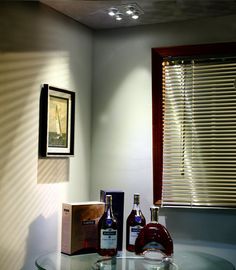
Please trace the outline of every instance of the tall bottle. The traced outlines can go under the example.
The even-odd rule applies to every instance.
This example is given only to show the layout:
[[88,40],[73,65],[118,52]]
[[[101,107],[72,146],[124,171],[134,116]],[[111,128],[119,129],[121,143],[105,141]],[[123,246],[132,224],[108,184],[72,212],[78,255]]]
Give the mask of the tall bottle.
[[135,242],[138,235],[141,229],[145,226],[146,222],[145,218],[142,213],[140,207],[140,195],[137,193],[134,194],[133,208],[127,219],[126,224],[126,249],[131,252],[134,252],[135,250]]
[[103,256],[115,256],[117,253],[117,222],[113,214],[112,205],[112,195],[106,195],[105,204],[105,211],[98,223],[98,253]]
[[158,217],[159,207],[155,206],[150,207],[151,213],[151,222],[144,227],[140,232],[136,240],[135,245],[135,253],[140,255],[141,254],[145,254],[149,252],[158,254],[157,257],[158,258],[168,257],[172,256],[173,252],[173,242],[171,237],[168,231],[167,230],[162,224],[158,223]]

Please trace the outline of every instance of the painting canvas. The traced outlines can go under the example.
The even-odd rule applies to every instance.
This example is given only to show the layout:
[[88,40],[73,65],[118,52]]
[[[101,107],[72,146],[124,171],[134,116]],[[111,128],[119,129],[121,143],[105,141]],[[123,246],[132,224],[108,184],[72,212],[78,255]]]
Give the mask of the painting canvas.
[[49,147],[67,147],[68,141],[67,135],[68,133],[68,121],[67,117],[68,113],[68,100],[64,98],[54,97],[55,96],[50,96],[49,119],[49,139],[48,143]]
[[41,110],[40,121],[41,137],[40,152],[42,156],[69,156],[74,154],[74,120],[75,98],[75,93],[64,89],[62,89],[45,84],[42,89],[41,98]]

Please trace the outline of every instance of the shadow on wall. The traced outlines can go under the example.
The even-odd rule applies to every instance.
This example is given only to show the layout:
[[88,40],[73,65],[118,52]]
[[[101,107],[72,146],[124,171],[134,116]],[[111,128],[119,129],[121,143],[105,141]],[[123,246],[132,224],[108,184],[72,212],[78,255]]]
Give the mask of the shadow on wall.
[[[39,256],[47,253],[48,252],[52,252],[53,250],[57,250],[57,246],[58,244],[56,240],[57,238],[58,240],[57,233],[58,235],[57,227],[57,223],[58,217],[56,213],[47,218],[41,215],[33,221],[29,227],[28,235],[26,243],[26,254],[23,267],[20,269],[23,270],[36,269],[35,262],[35,261]],[[52,241],[53,238],[56,241]],[[47,247],[47,250],[44,248]]]
[[[51,19],[38,3],[5,3],[1,3],[0,14],[0,36],[2,41],[0,45],[0,151],[1,158],[0,163],[0,202],[1,206],[0,213],[0,266],[1,270],[9,269],[13,270],[22,268],[28,270],[33,268],[35,256],[47,250],[55,250],[58,239],[58,219],[57,214],[49,215],[57,212],[66,194],[62,185],[39,185],[43,183],[60,183],[68,180],[69,167],[68,160],[61,160],[56,162],[52,160],[38,160],[38,137],[40,84],[47,82],[56,82],[63,85],[68,84],[70,77],[70,56],[68,50],[62,48],[65,37],[56,35],[52,37],[49,33],[54,33],[50,27],[44,27]],[[53,26],[58,24],[54,22]]]
[[39,158],[38,161],[38,171],[37,180],[38,184],[55,183],[68,182],[69,180],[69,158],[49,158],[45,159],[43,158]]

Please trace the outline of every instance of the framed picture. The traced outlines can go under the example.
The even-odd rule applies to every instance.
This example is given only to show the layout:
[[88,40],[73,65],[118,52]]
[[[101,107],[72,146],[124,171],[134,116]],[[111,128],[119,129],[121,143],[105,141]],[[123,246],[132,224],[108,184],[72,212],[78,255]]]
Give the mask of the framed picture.
[[40,102],[40,125],[39,152],[41,156],[46,157],[51,157],[59,156],[63,157],[68,156],[74,156],[74,131],[75,109],[75,92],[70,91],[45,84],[44,84],[42,88]]

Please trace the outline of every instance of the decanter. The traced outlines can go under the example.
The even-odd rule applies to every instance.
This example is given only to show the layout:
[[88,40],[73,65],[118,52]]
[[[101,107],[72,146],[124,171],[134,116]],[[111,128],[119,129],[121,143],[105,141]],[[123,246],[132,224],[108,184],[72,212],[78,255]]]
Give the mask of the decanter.
[[151,257],[154,259],[159,259],[161,260],[166,257],[171,257],[173,253],[173,242],[171,236],[168,231],[162,224],[158,223],[158,217],[159,207],[155,206],[150,207],[151,213],[151,222],[144,226],[144,227],[140,232],[135,242],[135,253],[139,255],[144,255],[147,257]]

